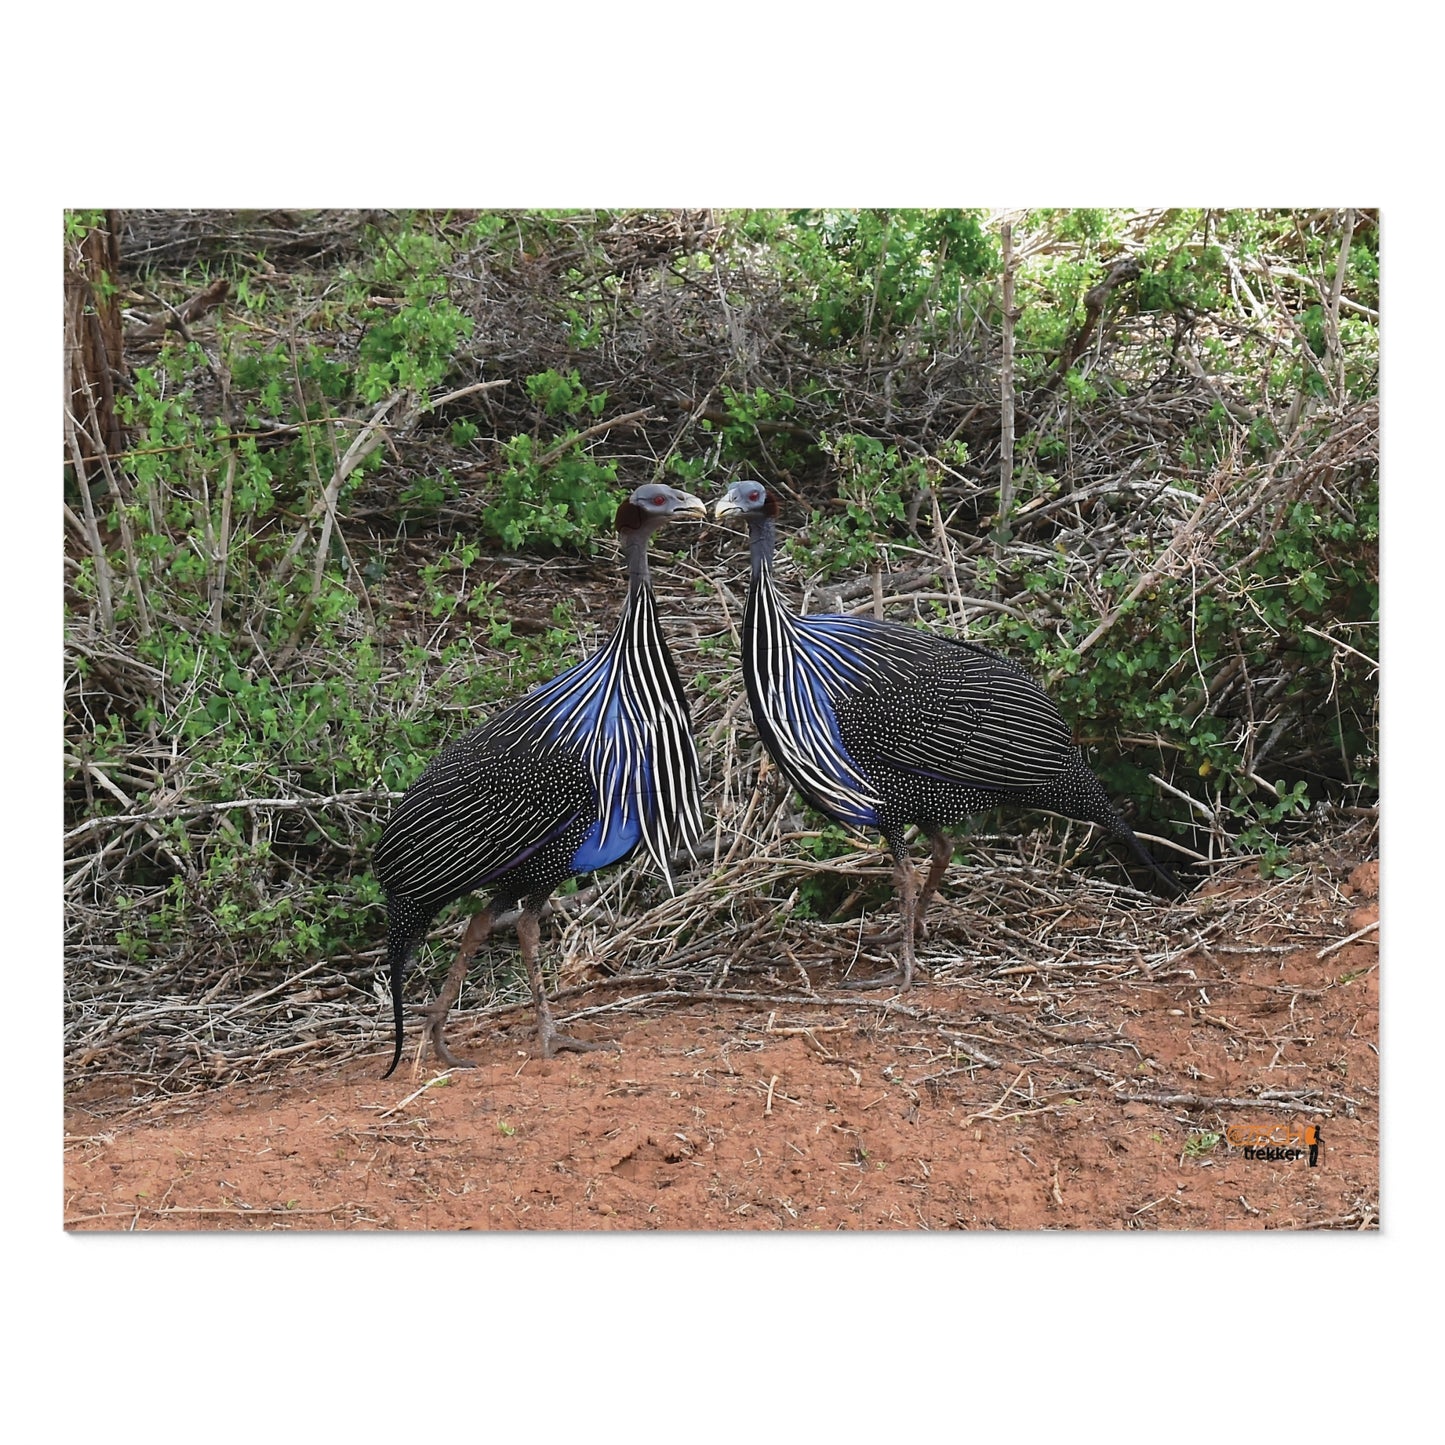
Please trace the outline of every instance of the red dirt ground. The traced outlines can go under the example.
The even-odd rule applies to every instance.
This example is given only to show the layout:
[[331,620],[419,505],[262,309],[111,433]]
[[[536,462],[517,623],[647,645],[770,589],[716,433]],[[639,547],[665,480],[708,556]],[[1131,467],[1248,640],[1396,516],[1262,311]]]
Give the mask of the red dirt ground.
[[[950,980],[895,997],[842,994],[817,975],[818,998],[688,1002],[654,1014],[610,1015],[604,1029],[621,1051],[535,1059],[528,1015],[501,1032],[457,1022],[450,1041],[479,1067],[447,1074],[409,1062],[383,1083],[380,1055],[275,1073],[268,1080],[144,1103],[82,1088],[67,1098],[64,1217],[69,1230],[465,1230],[1372,1229],[1378,1224],[1378,865],[1371,862],[1240,940],[1239,952],[1212,943],[1166,977],[1099,982],[1087,991],[1087,1015],[1060,1016],[1039,978],[1027,976],[987,992]],[[1225,1137],[1227,1126],[1320,1126],[1321,1160],[1251,1160]],[[1308,1090],[1306,1109],[1269,1094]],[[1257,881],[1217,885],[1247,895]]]

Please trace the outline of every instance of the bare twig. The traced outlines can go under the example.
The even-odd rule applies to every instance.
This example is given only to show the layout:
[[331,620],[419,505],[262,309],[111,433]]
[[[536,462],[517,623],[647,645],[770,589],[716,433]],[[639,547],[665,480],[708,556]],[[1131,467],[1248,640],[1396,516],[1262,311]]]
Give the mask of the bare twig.
[[1316,958],[1321,960],[1340,949],[1372,932],[1379,930],[1380,922],[1376,920],[1322,949],[1316,954]]

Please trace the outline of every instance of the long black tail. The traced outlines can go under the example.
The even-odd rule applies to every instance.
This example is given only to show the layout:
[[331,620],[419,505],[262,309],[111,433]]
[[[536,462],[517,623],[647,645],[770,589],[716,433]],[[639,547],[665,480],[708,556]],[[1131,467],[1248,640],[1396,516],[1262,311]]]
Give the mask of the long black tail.
[[395,1045],[393,1058],[382,1079],[390,1078],[401,1059],[404,1033],[403,1020],[403,982],[409,958],[418,936],[416,932],[398,926],[393,908],[388,928],[387,955],[393,1011]]

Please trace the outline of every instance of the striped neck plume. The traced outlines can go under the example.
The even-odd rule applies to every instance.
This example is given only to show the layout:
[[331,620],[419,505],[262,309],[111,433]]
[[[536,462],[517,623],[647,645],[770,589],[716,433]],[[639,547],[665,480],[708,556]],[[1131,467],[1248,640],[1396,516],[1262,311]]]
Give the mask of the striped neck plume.
[[595,718],[586,746],[589,768],[599,791],[601,830],[596,846],[605,853],[610,835],[628,836],[640,829],[643,844],[673,889],[672,855],[702,835],[700,768],[684,689],[662,633],[650,580],[647,546],[653,528],[645,523],[627,528],[620,512],[619,529],[627,564],[628,591],[617,629],[598,657],[600,690]]
[[495,745],[544,752],[553,748],[583,757],[598,797],[598,825],[586,847],[591,866],[618,859],[640,841],[672,887],[672,856],[702,835],[700,769],[684,690],[661,630],[650,582],[646,553],[646,527],[634,534],[622,533],[630,583],[618,625],[606,644],[591,656],[528,693],[495,721]]
[[834,709],[835,698],[861,678],[858,653],[828,636],[825,619],[799,618],[786,607],[777,590],[773,571],[775,524],[771,515],[749,517],[752,569],[743,629],[743,670],[754,718],[769,752],[791,782],[820,810],[843,823],[859,827],[877,826],[881,800],[856,765],[840,736]]
[[589,765],[599,788],[602,848],[611,831],[626,833],[638,825],[646,848],[672,888],[671,856],[702,835],[700,769],[684,690],[662,633],[647,572],[644,546],[639,570],[634,572],[629,555],[629,591],[618,627],[604,652],[606,681],[599,704],[600,726],[593,728],[588,747]]

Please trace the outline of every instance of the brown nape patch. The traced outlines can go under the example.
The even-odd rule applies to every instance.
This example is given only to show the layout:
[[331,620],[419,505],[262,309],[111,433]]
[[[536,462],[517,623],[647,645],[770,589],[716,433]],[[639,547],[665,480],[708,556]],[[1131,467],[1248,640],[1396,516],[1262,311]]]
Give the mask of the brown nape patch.
[[615,527],[618,532],[638,530],[642,525],[644,520],[644,514],[641,508],[629,500],[622,503],[618,509],[615,520]]
[[766,498],[764,503],[763,510],[764,515],[771,518],[776,518],[779,514],[780,509],[779,504],[775,496],[769,494]]

